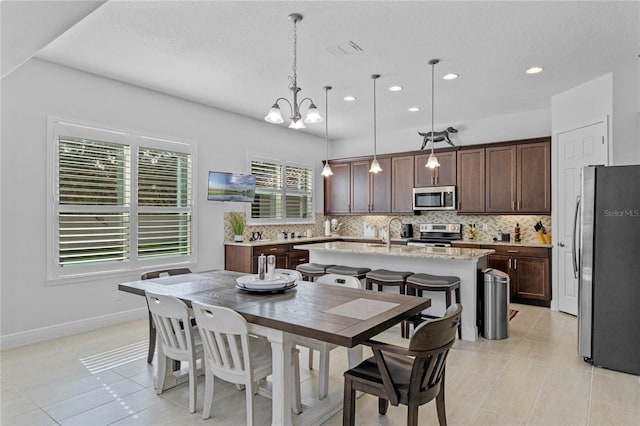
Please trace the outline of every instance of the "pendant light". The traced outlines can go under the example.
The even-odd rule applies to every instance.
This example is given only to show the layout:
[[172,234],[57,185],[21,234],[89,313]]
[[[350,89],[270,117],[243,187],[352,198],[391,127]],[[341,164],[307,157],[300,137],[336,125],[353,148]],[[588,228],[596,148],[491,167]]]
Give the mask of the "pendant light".
[[436,64],[441,60],[438,59],[430,59],[429,63],[432,69],[431,78],[431,89],[432,94],[431,101],[431,152],[425,165],[426,169],[427,168],[433,169],[440,166],[439,162],[434,154],[434,99],[434,68]]
[[370,76],[373,81],[373,116],[373,132],[374,138],[373,136],[374,146],[374,156],[370,167],[369,172],[376,174],[382,171],[382,169],[376,157],[377,152],[376,117],[376,80],[381,76],[378,74],[374,74]]
[[321,173],[322,176],[327,177],[332,176],[333,172],[330,166],[328,158],[329,139],[328,138],[328,91],[333,88],[330,86],[324,86],[325,92],[325,132],[326,148],[326,152],[325,163]]
[[[301,129],[305,128],[304,123],[319,123],[323,120],[318,111],[316,106],[310,98],[304,98],[299,103],[297,99],[298,93],[302,90],[297,85],[297,23],[303,19],[303,15],[296,13],[291,13],[288,17],[293,23],[294,28],[293,61],[293,75],[290,89],[293,94],[293,103],[289,102],[286,98],[281,97],[277,99],[265,117],[265,121],[272,123],[279,124],[284,122],[278,102],[282,100],[289,104],[291,112],[291,122],[288,128]],[[300,113],[300,108],[305,101],[309,101],[310,105],[303,123],[302,117]]]

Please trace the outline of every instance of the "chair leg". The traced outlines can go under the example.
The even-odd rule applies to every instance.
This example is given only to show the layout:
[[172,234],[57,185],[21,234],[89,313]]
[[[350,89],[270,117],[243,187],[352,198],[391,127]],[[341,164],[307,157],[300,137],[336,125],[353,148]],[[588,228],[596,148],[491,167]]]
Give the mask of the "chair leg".
[[389,402],[387,399],[379,398],[378,403],[378,408],[379,414],[384,415],[386,415],[388,409],[389,403]]
[[156,331],[152,315],[150,311],[148,311],[149,323],[149,343],[147,361],[150,365],[152,362],[154,357],[154,353],[156,348]]
[[196,360],[195,355],[191,357],[189,368],[189,409],[190,413],[194,413],[196,411],[197,395],[197,380],[198,374]]
[[419,407],[417,403],[413,402],[408,403],[407,414],[407,426],[417,426],[418,424],[418,411]]
[[211,409],[213,401],[214,384],[215,376],[209,372],[205,372],[205,389],[203,407],[203,419],[208,419],[210,416]]
[[254,394],[257,389],[254,383],[252,383],[247,385],[245,389],[246,399],[246,426],[252,426],[255,422],[253,406],[254,406]]
[[291,398],[291,407],[292,411],[296,414],[300,414],[302,411],[300,384],[299,354],[298,349],[292,353],[293,382],[293,386],[291,388],[292,393]]
[[166,375],[167,358],[164,354],[161,345],[159,345],[158,352],[158,360],[156,370],[155,385],[157,394],[161,394],[164,387],[164,383]]
[[353,383],[351,377],[345,376],[344,390],[343,405],[343,426],[354,426],[355,422],[355,390],[353,387]]
[[446,426],[447,424],[446,416],[445,399],[445,374],[443,371],[443,376],[441,380],[441,386],[440,391],[436,397],[436,405],[438,418],[440,426]]
[[[455,293],[456,303],[461,303],[460,300],[460,290],[458,287],[456,290],[455,288]],[[460,323],[458,325],[458,337],[461,341],[461,320]]]
[[308,368],[309,370],[313,370],[313,366],[314,350],[310,348],[309,349],[308,364]]

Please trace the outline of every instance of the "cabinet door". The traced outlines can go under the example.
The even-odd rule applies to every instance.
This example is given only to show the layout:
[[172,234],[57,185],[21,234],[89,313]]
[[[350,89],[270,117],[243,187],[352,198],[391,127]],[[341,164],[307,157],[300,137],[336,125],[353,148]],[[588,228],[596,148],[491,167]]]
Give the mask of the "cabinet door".
[[519,213],[551,213],[551,176],[550,143],[546,142],[517,145],[517,209]]
[[393,157],[391,168],[392,172],[391,187],[391,194],[392,200],[391,211],[394,213],[413,213],[413,194],[414,172],[414,156],[403,156],[401,157]]
[[457,158],[458,212],[463,213],[476,213],[485,211],[485,149],[478,149],[462,150],[457,153]]
[[324,178],[324,214],[344,214],[350,212],[351,162],[344,162],[342,163],[330,163],[334,175]]
[[309,262],[309,254],[308,250],[292,249],[289,253],[287,268],[290,269],[295,269],[298,265]]
[[493,254],[488,256],[488,267],[504,272],[508,274],[510,279],[510,298],[513,298],[515,293],[515,284],[511,269],[511,264],[512,260],[511,256],[501,255],[497,255]]
[[369,189],[369,176],[370,160],[360,160],[351,163],[351,213],[368,213],[370,204]]
[[513,280],[516,284],[512,297],[516,298],[533,299],[548,302],[550,301],[549,268],[549,259],[535,258],[519,257],[513,259]]
[[382,169],[382,171],[376,174],[368,173],[370,180],[370,201],[369,212],[374,213],[387,213],[391,212],[391,188],[392,174],[391,157],[377,159]]
[[425,167],[429,154],[421,154],[415,156],[415,168],[414,187],[449,186],[456,185],[456,171],[457,167],[456,160],[456,151],[449,151],[441,152],[435,151],[435,154],[441,166],[434,169]]
[[485,212],[513,213],[516,209],[516,145],[511,146],[489,147],[485,148],[486,154],[486,191]]

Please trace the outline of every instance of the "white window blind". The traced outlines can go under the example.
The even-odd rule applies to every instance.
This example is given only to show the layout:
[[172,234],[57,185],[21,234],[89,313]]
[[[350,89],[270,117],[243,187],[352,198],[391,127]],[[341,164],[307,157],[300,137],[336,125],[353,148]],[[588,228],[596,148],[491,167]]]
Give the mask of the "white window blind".
[[269,159],[250,159],[250,173],[256,176],[256,188],[254,201],[251,205],[250,222],[255,223],[308,223],[313,221],[313,170],[311,166],[290,164]]
[[54,183],[51,233],[50,278],[55,278],[124,269],[130,269],[153,263],[158,259],[188,260],[192,253],[192,155],[188,145],[150,138],[129,133],[87,127],[53,121],[55,154],[53,158]]

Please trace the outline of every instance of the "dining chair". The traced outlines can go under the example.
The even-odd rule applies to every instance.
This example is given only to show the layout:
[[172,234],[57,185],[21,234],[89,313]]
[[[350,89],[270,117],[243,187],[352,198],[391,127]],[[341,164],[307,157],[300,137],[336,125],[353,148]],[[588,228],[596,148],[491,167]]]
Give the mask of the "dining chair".
[[146,297],[151,315],[155,324],[156,331],[159,336],[158,343],[158,359],[155,380],[156,394],[162,393],[166,376],[167,358],[179,361],[186,361],[189,365],[189,409],[191,413],[195,412],[197,397],[197,362],[198,358],[203,364],[203,349],[199,334],[196,330],[197,327],[191,326],[189,307],[181,300],[172,296],[158,294],[151,292],[146,292]]
[[301,280],[303,279],[302,275],[299,271],[291,269],[277,268],[275,270],[275,274],[287,275],[290,276],[296,280]]
[[407,348],[369,340],[364,344],[372,348],[374,356],[364,361],[357,366],[345,372],[343,416],[343,425],[353,426],[355,421],[355,402],[356,390],[379,397],[378,411],[382,415],[386,414],[389,402],[395,406],[402,404],[408,406],[407,425],[414,426],[418,425],[418,407],[435,398],[439,425],[446,426],[445,393],[445,370],[447,356],[456,339],[456,331],[461,318],[462,305],[456,303],[448,308],[443,317],[422,323],[416,328]]
[[[204,419],[209,419],[213,402],[214,377],[245,387],[246,399],[246,424],[251,425],[255,423],[254,402],[254,394],[258,392],[256,382],[272,374],[272,353],[270,343],[266,339],[253,336],[248,333],[247,321],[240,314],[229,308],[192,302],[192,306],[204,348],[205,358],[205,388],[203,414]],[[294,348],[292,355],[293,378],[292,395],[292,409],[296,414],[302,411],[300,391],[300,381],[298,361],[298,350]]]
[[[141,280],[144,280],[158,278],[166,276],[178,275],[191,273],[191,270],[187,268],[176,268],[174,269],[170,269],[153,271],[147,272],[141,275]],[[147,361],[149,364],[152,363],[156,346],[156,330],[151,316],[151,312],[148,310],[149,320],[149,343]]]
[[[295,344],[309,349],[309,370],[313,370],[313,351],[316,350],[319,352],[319,375],[318,398],[321,400],[327,397],[328,393],[329,370],[330,352],[338,346],[332,344],[308,337],[300,336],[296,336]],[[356,277],[336,274],[326,274],[315,279],[314,284],[340,285],[353,288],[361,288],[361,283]]]

